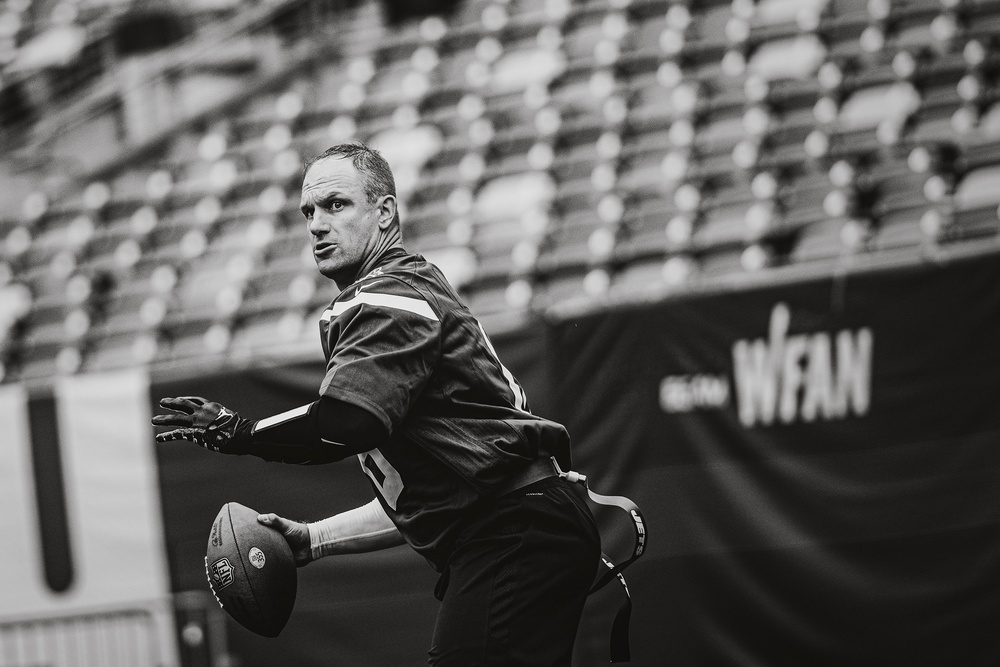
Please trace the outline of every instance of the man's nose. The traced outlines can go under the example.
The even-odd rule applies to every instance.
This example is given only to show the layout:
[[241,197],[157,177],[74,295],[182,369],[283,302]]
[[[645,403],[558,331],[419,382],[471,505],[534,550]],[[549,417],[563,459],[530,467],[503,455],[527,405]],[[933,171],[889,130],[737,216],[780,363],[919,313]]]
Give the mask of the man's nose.
[[308,228],[311,234],[315,236],[320,236],[324,235],[330,231],[330,227],[321,211],[316,211],[308,222]]

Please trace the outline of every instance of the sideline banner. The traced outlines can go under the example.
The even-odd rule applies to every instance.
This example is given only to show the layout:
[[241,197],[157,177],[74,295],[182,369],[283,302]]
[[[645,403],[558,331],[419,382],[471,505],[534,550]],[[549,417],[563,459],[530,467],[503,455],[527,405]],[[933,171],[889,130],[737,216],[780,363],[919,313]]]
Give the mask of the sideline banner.
[[[0,619],[15,619],[126,605],[141,605],[153,599],[161,600],[168,592],[153,448],[149,441],[148,380],[143,372],[128,371],[61,378],[50,394],[33,396],[21,385],[0,387],[0,420],[5,430],[0,444],[0,501],[4,509],[1,524],[5,538],[0,560]],[[50,403],[53,423],[49,433],[32,432],[29,416],[35,404]],[[59,496],[61,506],[49,514],[37,487],[58,465],[57,488],[43,484],[42,494]],[[57,554],[46,554],[44,532],[58,522],[65,541]],[[69,561],[54,566],[64,572],[55,591],[46,576],[46,562],[58,557]],[[49,434],[59,441],[54,444],[36,442]]]
[[[1000,264],[988,258],[723,294],[695,296],[584,317],[552,326],[549,345],[557,413],[574,436],[575,467],[589,474],[597,491],[627,494],[643,508],[649,525],[649,553],[628,573],[634,598],[633,655],[637,664],[904,665],[986,665],[1000,662],[996,630],[1000,625],[1000,315]],[[584,637],[599,635],[599,624],[580,630]]]
[[177,664],[173,611],[170,600],[153,445],[149,437],[148,377],[142,369],[59,377],[51,386],[30,391],[17,383],[0,387],[0,493],[2,545],[0,552],[0,650],[2,664],[42,665],[91,664],[135,666]]

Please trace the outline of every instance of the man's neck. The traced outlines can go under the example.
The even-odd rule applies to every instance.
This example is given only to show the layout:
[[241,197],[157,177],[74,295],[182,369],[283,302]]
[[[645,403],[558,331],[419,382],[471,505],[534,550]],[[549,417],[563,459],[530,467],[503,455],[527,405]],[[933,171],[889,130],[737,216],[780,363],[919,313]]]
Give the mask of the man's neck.
[[396,249],[403,250],[402,236],[398,226],[395,226],[380,236],[373,250],[363,263],[356,275],[352,278],[351,283],[355,282],[368,274],[379,264],[386,254]]

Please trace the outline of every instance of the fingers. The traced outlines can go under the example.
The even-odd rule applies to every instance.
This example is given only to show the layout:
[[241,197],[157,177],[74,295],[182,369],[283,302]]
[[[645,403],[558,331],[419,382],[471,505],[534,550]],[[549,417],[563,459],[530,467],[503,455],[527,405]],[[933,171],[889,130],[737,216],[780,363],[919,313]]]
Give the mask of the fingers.
[[269,526],[278,530],[284,534],[288,531],[291,522],[273,513],[268,513],[266,514],[259,514],[257,518],[258,522],[264,525]]
[[206,403],[206,399],[195,396],[186,396],[182,397],[164,397],[159,402],[160,407],[176,412],[184,413],[189,415],[194,413],[196,409]]
[[310,545],[310,538],[307,525],[303,523],[287,520],[273,513],[258,514],[257,521],[262,524],[278,530],[283,536],[291,549],[298,567],[302,567],[313,560]]
[[197,407],[205,404],[209,402],[208,400],[202,397],[194,396],[183,396],[181,397],[176,397],[176,400],[186,401],[193,404]]
[[192,426],[192,418],[188,415],[173,414],[171,415],[156,415],[151,418],[151,423],[156,426],[167,426],[188,427]]
[[196,436],[196,432],[192,429],[176,429],[155,435],[156,442],[160,443],[164,443],[173,441],[182,440],[200,444]]
[[150,422],[155,426],[194,427],[197,419],[196,412],[207,403],[206,399],[195,396],[184,396],[180,397],[165,397],[159,400],[159,406],[170,411],[174,414],[154,415]]

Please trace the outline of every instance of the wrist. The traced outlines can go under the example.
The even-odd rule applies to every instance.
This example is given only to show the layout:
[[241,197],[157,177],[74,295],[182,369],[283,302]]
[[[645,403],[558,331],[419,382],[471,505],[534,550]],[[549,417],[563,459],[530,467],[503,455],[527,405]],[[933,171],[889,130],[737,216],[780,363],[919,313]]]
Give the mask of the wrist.
[[254,420],[239,418],[229,442],[230,453],[237,454],[247,454],[251,452],[254,444],[253,430],[258,420]]
[[318,524],[323,522],[311,522],[306,524],[308,533],[309,543],[307,550],[310,556],[310,562],[327,555],[322,548],[321,526]]

